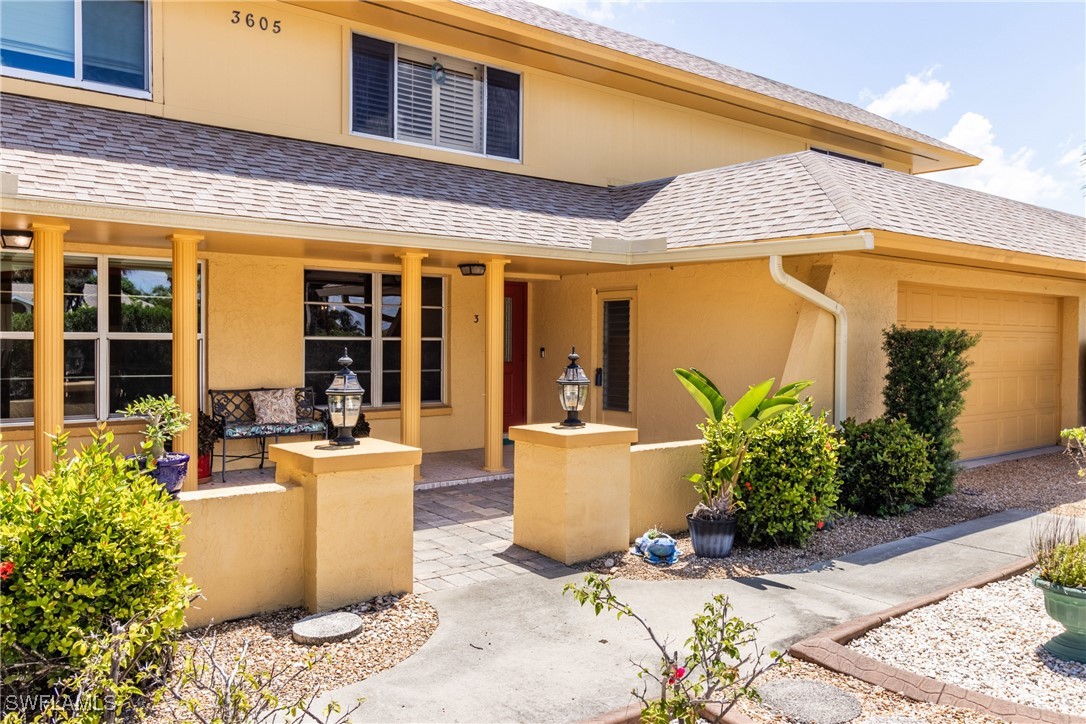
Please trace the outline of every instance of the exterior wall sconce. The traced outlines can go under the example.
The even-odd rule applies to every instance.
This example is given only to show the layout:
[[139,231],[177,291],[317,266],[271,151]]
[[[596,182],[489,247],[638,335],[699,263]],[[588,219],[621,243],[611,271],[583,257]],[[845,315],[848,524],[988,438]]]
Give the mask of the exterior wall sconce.
[[0,240],[2,240],[2,247],[6,249],[28,249],[32,247],[34,233],[29,230],[2,230],[0,233]]
[[584,371],[577,363],[579,356],[575,351],[575,346],[568,358],[570,362],[558,379],[560,402],[563,410],[567,411],[567,418],[555,427],[559,429],[585,427],[585,423],[579,419],[578,414],[585,406],[589,381]]
[[348,355],[345,347],[343,356],[338,361],[342,369],[334,375],[332,383],[326,391],[330,421],[338,430],[338,436],[326,445],[319,445],[316,449],[331,450],[350,447],[358,445],[358,441],[353,437],[352,430],[359,417],[364,390],[359,384],[357,376],[349,368],[353,361]]
[[458,265],[459,270],[463,276],[482,276],[485,274],[486,268],[484,264],[476,262],[469,263],[463,263]]

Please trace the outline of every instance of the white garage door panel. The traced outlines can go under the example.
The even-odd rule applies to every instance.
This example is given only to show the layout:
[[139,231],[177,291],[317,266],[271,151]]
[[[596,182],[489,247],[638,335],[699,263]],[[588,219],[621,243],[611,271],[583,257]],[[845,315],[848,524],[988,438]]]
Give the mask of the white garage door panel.
[[899,289],[898,324],[912,328],[933,326],[961,328],[981,335],[981,341],[969,353],[972,385],[966,394],[966,407],[958,423],[963,439],[958,449],[964,459],[1053,444],[1058,441],[1059,327],[1058,299],[1038,296],[902,284]]

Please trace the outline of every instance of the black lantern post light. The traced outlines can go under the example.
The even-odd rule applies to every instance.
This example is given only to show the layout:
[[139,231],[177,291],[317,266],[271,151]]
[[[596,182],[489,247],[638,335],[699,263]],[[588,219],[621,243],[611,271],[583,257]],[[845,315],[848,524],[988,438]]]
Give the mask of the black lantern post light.
[[336,373],[330,386],[326,391],[330,421],[332,425],[338,428],[338,436],[327,445],[320,445],[317,449],[339,449],[358,445],[358,440],[353,437],[352,429],[359,418],[364,390],[360,385],[356,374],[349,369],[353,361],[348,355],[345,347],[343,356],[338,361],[342,369]]
[[578,413],[583,409],[586,402],[589,380],[584,371],[577,363],[579,356],[575,351],[575,346],[568,357],[570,363],[557,380],[561,405],[567,413],[567,418],[555,427],[560,429],[567,428],[585,428],[585,423],[578,418]]

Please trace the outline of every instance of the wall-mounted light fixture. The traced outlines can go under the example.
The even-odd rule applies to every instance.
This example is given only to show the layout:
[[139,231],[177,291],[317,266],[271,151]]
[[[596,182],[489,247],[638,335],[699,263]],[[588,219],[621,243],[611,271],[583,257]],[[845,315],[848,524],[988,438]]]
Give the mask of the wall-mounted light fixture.
[[0,233],[0,238],[3,248],[18,249],[28,249],[32,246],[34,234],[29,230],[2,230]]
[[463,276],[482,276],[485,274],[486,268],[483,263],[475,262],[463,263],[458,265],[459,270]]

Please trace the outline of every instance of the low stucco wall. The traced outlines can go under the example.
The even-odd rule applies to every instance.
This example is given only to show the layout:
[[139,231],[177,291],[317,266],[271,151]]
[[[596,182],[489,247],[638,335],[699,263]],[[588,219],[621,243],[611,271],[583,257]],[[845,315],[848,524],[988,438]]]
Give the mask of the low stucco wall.
[[687,527],[686,517],[700,500],[691,483],[683,478],[687,475],[701,469],[701,440],[691,440],[631,446],[630,498],[630,537],[631,541],[653,527],[668,533],[685,531]]
[[303,527],[304,501],[302,488],[292,482],[243,485],[180,493],[180,500],[189,516],[182,548],[185,555],[181,570],[191,577],[204,594],[186,614],[186,625],[191,628],[258,613],[302,605],[304,584],[303,553]]

